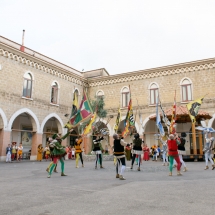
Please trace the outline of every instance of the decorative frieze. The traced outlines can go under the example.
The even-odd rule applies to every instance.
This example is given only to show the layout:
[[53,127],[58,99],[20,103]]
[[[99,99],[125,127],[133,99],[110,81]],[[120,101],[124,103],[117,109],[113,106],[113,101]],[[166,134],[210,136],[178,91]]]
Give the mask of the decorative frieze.
[[103,78],[103,80],[91,81],[89,81],[89,86],[92,87],[106,85],[114,84],[132,81],[146,79],[159,77],[177,74],[181,74],[186,73],[193,72],[201,70],[207,70],[215,68],[215,63],[206,63],[202,64],[193,66],[188,66],[179,68],[163,70],[151,69],[153,70],[148,70],[137,72],[140,74],[129,74],[131,75],[125,74],[125,76],[123,77],[113,77],[109,76],[109,79]]
[[0,49],[0,56],[3,56],[10,59],[26,65],[50,74],[56,76],[60,78],[76,84],[82,86],[83,84],[86,88],[88,85],[86,80],[82,81],[81,78],[79,79],[73,76],[68,74],[64,74],[64,73],[46,66],[45,66],[41,64],[36,63],[38,62],[33,62],[33,61],[17,55],[7,51],[8,50]]

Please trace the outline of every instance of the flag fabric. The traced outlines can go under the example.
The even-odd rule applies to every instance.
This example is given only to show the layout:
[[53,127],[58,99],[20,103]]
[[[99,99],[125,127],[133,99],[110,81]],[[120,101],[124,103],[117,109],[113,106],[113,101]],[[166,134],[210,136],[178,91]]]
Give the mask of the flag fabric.
[[74,91],[73,102],[72,111],[71,112],[71,116],[70,117],[74,116],[77,112],[78,106],[78,100],[77,93],[78,92]]
[[82,122],[88,119],[92,116],[93,112],[89,101],[87,96],[85,90],[83,92],[83,96],[79,109],[78,109],[76,114],[70,118],[69,122],[73,127],[76,126]]
[[169,128],[171,124],[169,120],[162,107],[161,102],[160,103],[160,107],[162,115],[162,120],[165,124],[169,132]]
[[125,126],[123,133],[122,131],[122,136],[125,137],[127,136],[129,132],[129,128],[133,128],[135,125],[135,123],[133,113],[132,103],[132,99],[130,99],[128,107],[127,113],[124,124]]
[[176,92],[175,90],[174,105],[173,103],[172,113],[172,117],[170,127],[170,134],[172,134],[176,133],[176,127],[175,129],[176,124],[175,126],[176,116]]
[[96,118],[96,113],[94,113],[91,118],[90,122],[89,123],[85,128],[83,134],[83,135],[87,135],[89,133],[93,130],[93,128],[92,124],[95,122]]
[[118,111],[118,112],[115,125],[114,128],[115,132],[117,132],[119,124],[121,120],[121,111],[119,106]]
[[156,107],[156,123],[157,127],[159,130],[161,136],[165,136],[165,134],[163,126],[161,122],[160,115],[158,109],[158,98],[157,96]]
[[194,101],[189,103],[189,104],[186,105],[187,108],[191,119],[191,122],[194,123],[196,122],[196,117],[198,114],[199,109],[203,101],[204,97],[201,97]]

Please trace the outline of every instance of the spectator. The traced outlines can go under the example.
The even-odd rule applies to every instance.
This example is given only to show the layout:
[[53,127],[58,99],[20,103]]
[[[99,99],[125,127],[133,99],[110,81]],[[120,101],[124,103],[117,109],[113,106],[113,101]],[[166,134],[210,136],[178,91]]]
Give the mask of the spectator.
[[23,152],[23,148],[22,143],[20,143],[17,150],[17,160],[21,161]]
[[38,147],[37,160],[41,162],[43,154],[43,149],[42,144],[39,144]]
[[11,159],[12,149],[10,144],[8,144],[8,147],[6,149],[6,162],[10,162],[11,164]]

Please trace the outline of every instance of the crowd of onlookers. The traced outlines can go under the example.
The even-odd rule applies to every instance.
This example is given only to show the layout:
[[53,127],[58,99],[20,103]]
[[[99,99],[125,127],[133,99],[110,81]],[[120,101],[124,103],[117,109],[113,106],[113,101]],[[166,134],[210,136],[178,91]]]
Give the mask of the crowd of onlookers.
[[14,141],[11,146],[11,144],[8,144],[8,145],[6,149],[6,162],[10,162],[15,160],[20,161],[22,159],[23,151],[23,147],[21,142],[18,147],[17,145]]

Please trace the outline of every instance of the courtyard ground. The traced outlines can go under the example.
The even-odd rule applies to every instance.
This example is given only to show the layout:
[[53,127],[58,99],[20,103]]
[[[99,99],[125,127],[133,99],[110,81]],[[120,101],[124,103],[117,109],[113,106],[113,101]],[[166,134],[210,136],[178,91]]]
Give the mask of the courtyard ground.
[[[114,214],[131,215],[141,214],[154,215],[184,214],[193,215],[202,214],[207,215],[215,214],[214,193],[215,195],[215,170],[204,170],[205,162],[187,162],[188,171],[181,176],[176,176],[176,171],[174,168],[173,177],[168,177],[168,167],[161,165],[161,162],[144,161],[139,173],[135,164],[134,169],[130,170],[130,162],[127,162],[127,166],[125,176],[126,180],[122,181],[115,178],[115,167],[111,161],[105,161],[104,164],[105,169],[94,169],[94,162],[85,162],[85,167],[76,169],[74,160],[72,161],[65,161],[65,173],[69,176],[61,177],[59,173],[53,173],[52,177],[49,179],[45,170],[49,163],[44,161],[40,162],[35,162],[25,161],[10,163],[0,162],[0,215],[68,215],[72,214],[85,215],[110,215]],[[60,163],[57,168],[60,173]]]

